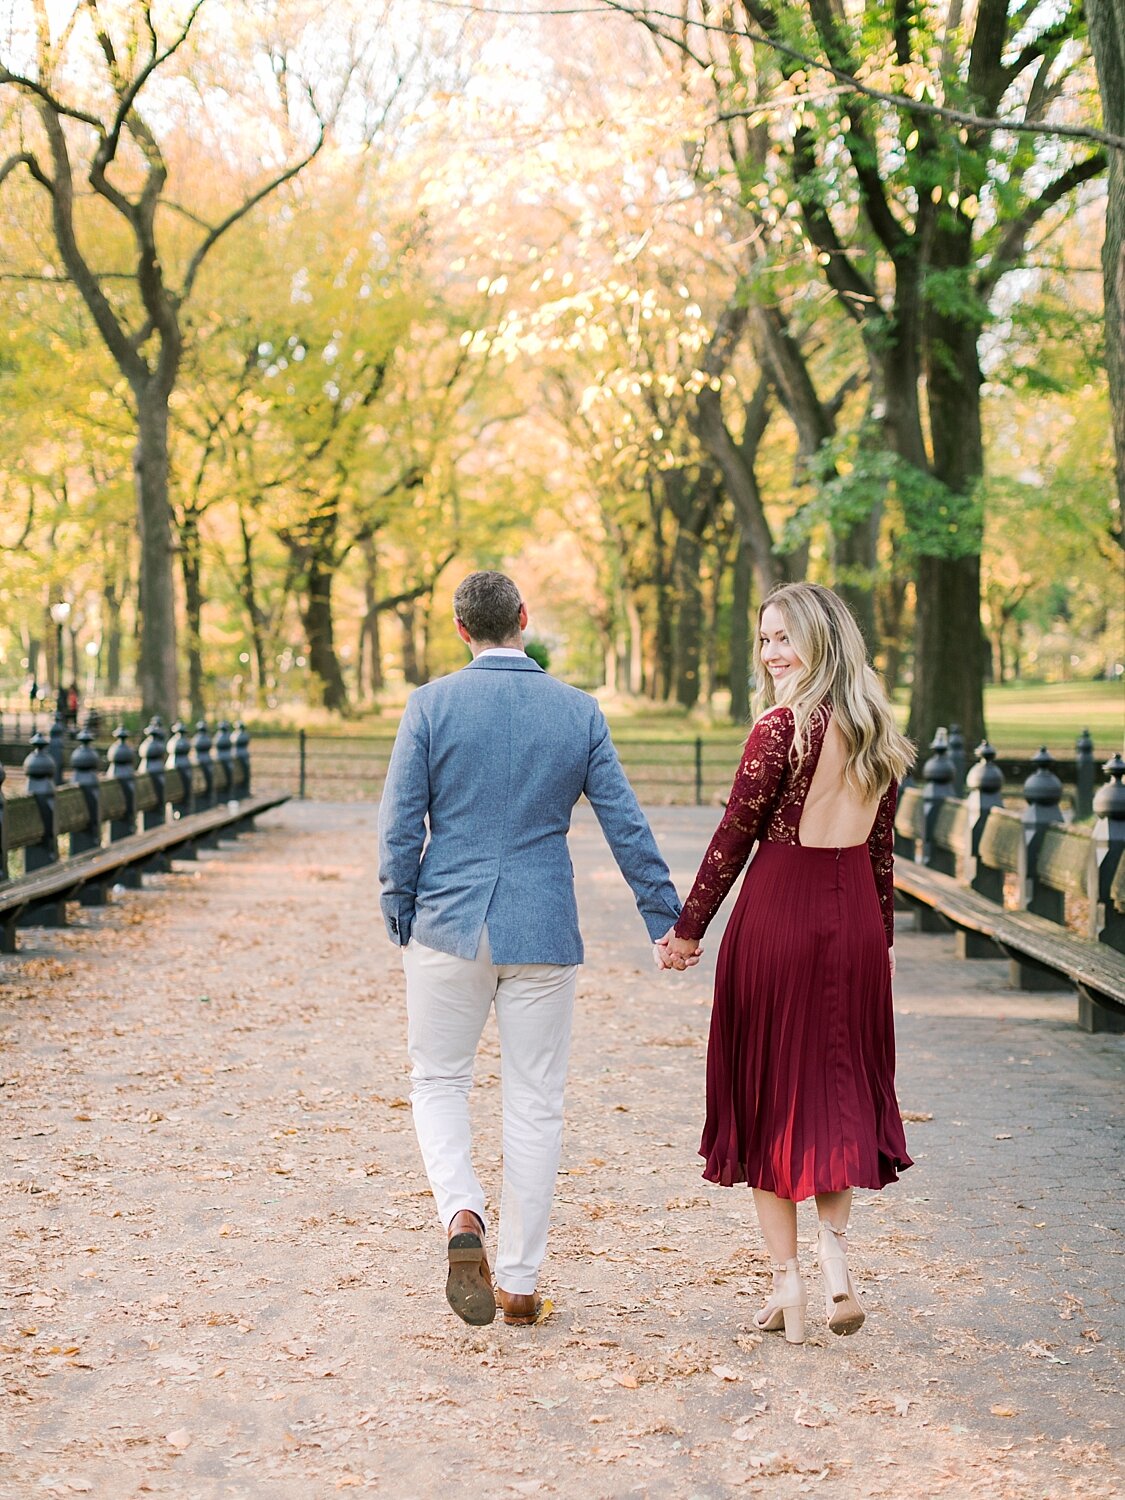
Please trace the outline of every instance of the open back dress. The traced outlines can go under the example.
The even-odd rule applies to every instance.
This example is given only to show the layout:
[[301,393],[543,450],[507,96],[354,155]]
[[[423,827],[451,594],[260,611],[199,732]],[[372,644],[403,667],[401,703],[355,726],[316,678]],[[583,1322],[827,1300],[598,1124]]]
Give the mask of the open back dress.
[[[894,1087],[895,1051],[888,948],[893,942],[893,822],[897,790],[893,782],[879,800],[865,841],[838,846],[801,844],[802,819],[831,722],[831,705],[825,702],[811,715],[806,753],[798,770],[792,764],[794,721],[791,710],[779,706],[760,718],[749,735],[728,803],[675,929],[680,937],[699,940],[758,843],[719,948],[708,1053],[706,1121],[700,1150],[706,1179],[726,1186],[743,1182],[794,1201],[851,1187],[880,1189],[911,1165]],[[830,823],[845,787],[825,755],[827,778],[817,778],[817,801]]]

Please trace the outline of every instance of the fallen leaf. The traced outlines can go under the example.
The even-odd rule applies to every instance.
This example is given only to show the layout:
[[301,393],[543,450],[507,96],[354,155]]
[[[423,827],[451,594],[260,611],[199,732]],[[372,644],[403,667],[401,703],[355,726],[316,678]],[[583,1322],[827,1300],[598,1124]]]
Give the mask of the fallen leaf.
[[711,1366],[711,1373],[721,1380],[731,1382],[739,1382],[742,1378],[740,1372],[729,1367],[718,1365]]
[[991,1414],[998,1417],[1009,1418],[1018,1415],[1017,1410],[1011,1407],[1003,1405],[993,1405],[990,1409]]
[[185,1428],[180,1428],[166,1434],[165,1440],[170,1446],[178,1451],[182,1451],[188,1447],[191,1441],[191,1435]]

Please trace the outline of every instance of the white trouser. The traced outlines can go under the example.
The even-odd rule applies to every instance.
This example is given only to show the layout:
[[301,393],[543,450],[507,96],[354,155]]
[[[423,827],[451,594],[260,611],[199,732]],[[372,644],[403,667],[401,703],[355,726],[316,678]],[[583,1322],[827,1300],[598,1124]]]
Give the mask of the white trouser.
[[495,1004],[501,1049],[504,1163],[500,1223],[494,1266],[497,1285],[510,1293],[533,1293],[546,1248],[548,1226],[561,1150],[564,1093],[577,973],[576,966],[539,964],[493,965],[485,930],[475,960],[462,959],[425,947],[413,939],[402,952],[407,989],[409,1055],[413,1066],[411,1098],[415,1128],[430,1184],[444,1227],[463,1208],[484,1218],[485,1196],[472,1164],[468,1100],[476,1050],[491,1006]]

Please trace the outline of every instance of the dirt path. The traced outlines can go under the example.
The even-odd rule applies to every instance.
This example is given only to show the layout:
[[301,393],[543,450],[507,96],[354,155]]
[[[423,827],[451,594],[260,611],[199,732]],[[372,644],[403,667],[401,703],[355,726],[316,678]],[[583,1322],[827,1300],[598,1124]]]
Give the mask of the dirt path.
[[[1061,1497],[1120,1494],[1123,1220],[1120,1199],[1122,1039],[1084,1036],[1073,1025],[1073,999],[1013,994],[1000,964],[957,964],[950,939],[908,934],[900,939],[900,1097],[917,1166],[883,1195],[860,1195],[851,1239],[870,1319],[854,1339],[820,1333],[796,1350],[751,1327],[768,1277],[747,1193],[704,1185],[697,1164],[708,975],[656,976],[632,902],[589,816],[577,819],[574,842],[589,953],[580,984],[564,1166],[544,1287],[557,1309],[542,1328],[467,1330],[444,1305],[441,1242],[415,1148],[408,1107],[401,974],[377,917],[373,809],[323,804],[291,805],[265,818],[257,834],[59,932],[29,931],[18,958],[0,960],[4,1268],[0,1274],[0,1495],[317,1500],[344,1492],[443,1498],[460,1479],[474,1496],[695,1497],[746,1495]],[[477,1145],[486,1186],[499,1187],[498,1052],[491,1032],[478,1066]],[[683,891],[709,833],[713,812],[662,808],[652,818]],[[815,1226],[803,1210],[804,1259]]]

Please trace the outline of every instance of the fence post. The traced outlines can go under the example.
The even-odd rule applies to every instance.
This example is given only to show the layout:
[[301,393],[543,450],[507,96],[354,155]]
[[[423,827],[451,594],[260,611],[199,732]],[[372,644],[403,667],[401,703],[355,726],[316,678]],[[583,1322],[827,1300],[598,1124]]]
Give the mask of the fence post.
[[[176,816],[187,816],[194,810],[193,775],[191,761],[191,743],[185,724],[179,720],[173,723],[171,731],[172,737],[168,746],[168,759],[171,768],[179,774],[182,783],[183,795],[177,807]],[[181,855],[178,857],[195,857],[191,855]]]
[[932,753],[924,764],[923,810],[922,865],[952,876],[956,876],[956,858],[953,853],[936,845],[933,837],[937,816],[944,801],[955,795],[953,787],[955,768],[949,753],[948,732],[943,728],[938,728],[930,748]]
[[[129,837],[136,833],[136,752],[129,742],[129,731],[119,724],[113,736],[115,742],[108,754],[110,778],[120,786],[125,802],[124,816],[110,820],[110,842]],[[142,883],[140,870],[128,865],[117,872],[116,883],[127,888],[138,889]]]
[[208,809],[215,805],[215,767],[211,754],[212,742],[204,720],[199,720],[196,726],[196,733],[192,741],[196,763],[203,771],[205,786],[201,798],[201,808]]
[[306,731],[302,727],[299,731],[299,799],[304,800],[306,796],[306,777],[307,773],[306,760]]
[[87,811],[87,828],[73,831],[70,836],[70,851],[72,855],[88,852],[101,846],[100,800],[99,787],[99,758],[93,735],[87,726],[78,733],[78,744],[71,757],[70,767],[73,774],[73,783],[80,788]]
[[231,723],[224,719],[219,724],[214,744],[217,772],[216,799],[225,802],[230,800],[233,787],[233,767]]
[[30,873],[57,861],[58,851],[55,827],[55,759],[48,749],[48,740],[41,732],[32,735],[31,751],[22,764],[27,781],[27,794],[35,798],[43,829],[39,842],[25,849],[25,870]]
[[1084,729],[1076,741],[1076,774],[1075,817],[1080,820],[1090,817],[1093,812],[1095,777],[1095,761],[1093,740],[1088,729]]
[[65,759],[66,731],[65,715],[57,711],[49,728],[49,752],[55,765],[54,776],[54,782],[56,786],[62,784]]
[[952,722],[949,729],[948,746],[949,756],[954,769],[953,782],[953,794],[958,797],[962,796],[965,784],[966,758],[965,743],[961,726]]
[[[974,750],[975,761],[966,778],[966,799],[967,818],[963,854],[965,875],[971,888],[1002,907],[1004,894],[1004,872],[983,864],[979,858],[980,843],[991,808],[1002,806],[1003,773],[995,763],[996,750],[985,738]],[[959,931],[955,937],[958,956],[965,959],[994,958],[1002,956],[993,941],[983,934]]]
[[[56,763],[48,748],[48,739],[37,731],[31,739],[32,750],[22,763],[27,782],[27,793],[35,799],[42,826],[42,833],[38,842],[25,848],[25,871],[29,875],[58,861],[58,849],[56,829]],[[23,912],[19,921],[20,926],[66,926],[66,902],[60,899],[37,905]]]
[[243,776],[238,798],[242,800],[249,797],[251,789],[251,764],[249,748],[250,740],[250,735],[243,722],[240,720],[235,723],[235,733],[233,743],[235,757],[242,766]]
[[[156,802],[142,813],[142,828],[147,830],[163,826],[167,819],[166,800],[166,767],[167,739],[162,717],[154,714],[145,729],[144,738],[139,748],[144,774],[148,776],[153,788]],[[142,865],[143,872],[153,874],[171,872],[171,860],[167,852],[156,852]]]
[[[2,762],[0,762],[0,886],[9,880],[7,829],[5,814],[5,801],[3,793],[3,783],[7,776]],[[0,941],[0,951],[7,951],[3,946]]]
[[1119,912],[1110,898],[1110,890],[1118,865],[1125,856],[1125,761],[1119,752],[1103,764],[1107,780],[1094,796],[1092,805],[1096,818],[1092,838],[1091,880],[1089,890],[1091,914],[1090,936],[1121,952],[1125,952],[1125,913]]
[[703,806],[703,742],[701,736],[696,736],[694,747],[695,801],[696,806]]
[[[1036,869],[1044,836],[1048,828],[1064,821],[1060,806],[1063,785],[1052,769],[1054,762],[1046,747],[1041,747],[1031,762],[1036,768],[1025,780],[1023,791],[1027,804],[1020,816],[1023,835],[1018,872],[1020,907],[1059,924],[1065,924],[1065,894],[1038,882]],[[1057,976],[1039,967],[1014,959],[1011,965],[1013,982],[1018,988],[1026,990],[1056,989],[1060,985]]]
[[154,716],[144,730],[145,737],[140,746],[144,772],[151,780],[156,796],[155,805],[143,812],[142,827],[148,829],[163,825],[166,820],[165,793],[165,762],[167,743],[163,722],[160,716]]

